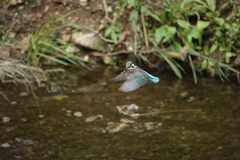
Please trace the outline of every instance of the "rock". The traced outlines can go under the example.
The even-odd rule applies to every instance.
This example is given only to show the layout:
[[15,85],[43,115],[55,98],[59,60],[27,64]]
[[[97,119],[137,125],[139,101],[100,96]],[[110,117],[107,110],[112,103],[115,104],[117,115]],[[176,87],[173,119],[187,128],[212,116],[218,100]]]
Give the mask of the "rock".
[[74,116],[77,117],[82,117],[82,113],[78,111],[74,113]]
[[188,98],[187,102],[192,102],[196,100],[196,97],[192,96]]
[[18,103],[16,101],[12,101],[11,104],[12,105],[16,105]]
[[23,0],[17,0],[18,5],[19,4],[23,3]]
[[69,42],[71,38],[71,35],[69,34],[64,34],[60,36],[60,40],[61,39],[65,42]]
[[65,52],[72,53],[76,53],[80,51],[80,49],[75,46],[69,45],[68,45],[65,50],[67,51]]
[[40,115],[37,117],[42,118],[44,117],[44,115]]
[[31,140],[27,140],[29,139],[25,140],[22,138],[20,138],[16,137],[15,140],[19,143],[26,145],[32,145],[35,143]]
[[89,48],[94,50],[103,51],[105,50],[107,45],[106,44],[97,34],[93,33],[84,34],[81,32],[77,32],[72,34],[72,41],[76,44],[80,45],[84,47]]
[[5,143],[0,145],[2,146],[0,147],[6,148],[10,148],[11,147],[9,143]]
[[10,120],[10,117],[2,117],[2,121],[3,123],[7,123],[10,122],[11,118]]
[[86,124],[87,123],[92,122],[99,118],[103,118],[103,116],[101,115],[97,115],[93,116],[90,116],[85,119]]
[[15,38],[16,37],[16,33],[14,32],[9,32],[8,35],[9,38]]
[[9,4],[12,6],[17,5],[17,0],[11,0]]
[[20,119],[22,120],[20,121],[27,122],[27,119],[23,118]]
[[144,124],[146,128],[146,130],[150,130],[154,129],[154,122],[148,122],[144,123]]
[[121,118],[120,121],[124,123],[135,123],[135,121],[133,120],[128,119],[124,118]]
[[27,92],[24,92],[20,93],[20,96],[28,96],[28,93]]
[[70,110],[66,110],[66,113],[72,113],[72,111]]
[[82,6],[86,6],[87,4],[87,0],[79,0],[79,4]]
[[188,96],[188,92],[186,91],[185,91],[181,93],[180,92],[180,96],[183,98],[186,98],[184,97]]

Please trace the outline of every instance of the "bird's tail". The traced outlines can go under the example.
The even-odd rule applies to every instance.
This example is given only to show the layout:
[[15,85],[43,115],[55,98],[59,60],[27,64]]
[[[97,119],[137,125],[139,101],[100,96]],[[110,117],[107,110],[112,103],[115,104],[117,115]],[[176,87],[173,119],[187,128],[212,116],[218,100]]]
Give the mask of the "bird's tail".
[[155,77],[148,73],[144,71],[149,77],[150,80],[155,83],[159,82],[161,80],[157,77]]

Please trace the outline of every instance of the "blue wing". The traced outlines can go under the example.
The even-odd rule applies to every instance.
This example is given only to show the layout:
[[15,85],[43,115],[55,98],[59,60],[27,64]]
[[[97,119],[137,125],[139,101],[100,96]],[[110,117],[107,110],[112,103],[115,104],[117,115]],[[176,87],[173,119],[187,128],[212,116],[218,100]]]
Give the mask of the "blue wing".
[[120,91],[125,92],[129,92],[137,89],[144,85],[148,82],[148,78],[147,78],[140,72],[134,72],[133,74],[132,72],[124,83],[119,89]]

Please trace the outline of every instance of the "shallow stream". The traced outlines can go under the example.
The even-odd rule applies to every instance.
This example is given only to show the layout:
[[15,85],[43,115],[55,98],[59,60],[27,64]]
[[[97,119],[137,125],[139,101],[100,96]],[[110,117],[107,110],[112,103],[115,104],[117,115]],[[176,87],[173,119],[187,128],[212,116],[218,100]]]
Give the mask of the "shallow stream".
[[[50,93],[42,92],[36,92],[35,102],[33,96],[20,91],[13,91],[11,87],[1,86],[1,91],[7,95],[11,102],[11,105],[1,95],[0,100],[0,116],[2,121],[0,124],[0,159],[54,159],[69,160],[96,159],[147,160],[173,160],[177,159],[182,160],[194,159],[223,160],[233,160],[240,159],[240,85],[234,82],[230,83],[223,83],[218,79],[206,78],[200,77],[198,84],[194,84],[192,77],[185,77],[181,80],[177,79],[172,73],[159,73],[149,72],[162,80],[156,84],[150,82],[145,86],[135,91],[128,93],[123,93],[117,90],[124,82],[115,82],[111,80],[117,74],[107,70],[104,72],[92,72],[82,76],[77,73],[71,73],[73,77],[68,86],[56,86],[49,89]],[[138,113],[142,114],[151,113],[156,113],[158,114],[143,115],[139,117],[133,117],[119,113],[115,106],[128,105],[135,104],[139,107]],[[107,128],[110,122],[118,124],[126,124],[125,127],[113,133],[109,132]]]

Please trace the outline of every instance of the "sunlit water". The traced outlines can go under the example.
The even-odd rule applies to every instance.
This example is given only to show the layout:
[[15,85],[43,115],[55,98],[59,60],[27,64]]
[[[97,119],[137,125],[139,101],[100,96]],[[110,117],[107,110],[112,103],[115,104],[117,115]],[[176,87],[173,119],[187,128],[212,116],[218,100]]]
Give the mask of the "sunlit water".
[[[135,91],[128,93],[123,93],[117,90],[124,82],[115,82],[110,79],[117,75],[106,70],[105,72],[91,73],[81,76],[76,73],[71,73],[76,77],[66,86],[58,86],[62,90],[56,93],[36,92],[36,101],[40,107],[37,107],[32,95],[20,96],[21,92],[13,91],[6,87],[1,87],[1,91],[6,94],[12,103],[10,105],[1,95],[0,100],[0,117],[10,117],[10,122],[5,123],[1,122],[0,153],[0,159],[66,159],[70,160],[95,159],[124,159],[157,160],[180,159],[185,160],[189,159],[228,160],[240,159],[240,86],[236,83],[222,83],[219,79],[205,78],[199,78],[198,84],[194,84],[192,77],[185,77],[181,80],[177,79],[172,73],[162,73],[159,75],[153,72],[149,72],[162,80],[156,84],[150,82],[145,86]],[[119,114],[116,108],[119,105],[132,104],[133,102],[139,106],[139,113],[145,113],[160,112],[159,114],[143,116],[135,118]],[[113,134],[108,132],[106,128],[109,122],[121,122],[123,118],[129,120],[129,126],[122,131]],[[60,94],[69,96],[59,101],[53,97]],[[86,122],[86,118],[98,115],[97,119],[90,122]],[[79,117],[74,116],[74,112],[81,112],[83,116]]]

